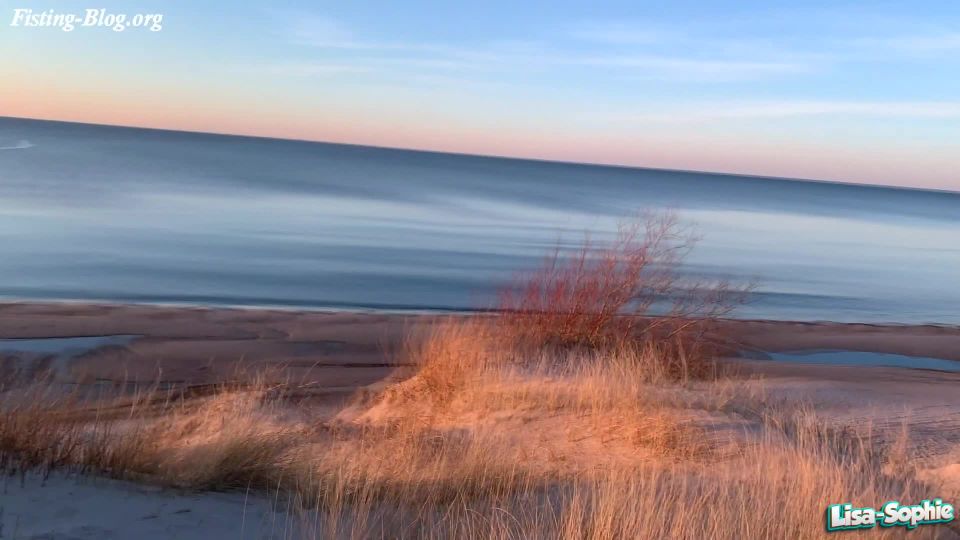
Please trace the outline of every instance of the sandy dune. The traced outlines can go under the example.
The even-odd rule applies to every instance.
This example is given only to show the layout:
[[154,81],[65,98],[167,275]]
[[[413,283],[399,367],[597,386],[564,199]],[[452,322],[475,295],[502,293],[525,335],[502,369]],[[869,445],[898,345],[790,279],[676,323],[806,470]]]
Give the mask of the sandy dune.
[[[103,346],[70,360],[66,379],[82,385],[122,381],[162,382],[199,386],[231,379],[241,373],[276,367],[274,375],[307,385],[313,394],[329,400],[334,415],[339,404],[362,387],[378,383],[395,371],[402,337],[434,320],[431,316],[245,309],[225,309],[124,305],[13,303],[0,306],[0,338],[23,338],[119,335],[141,336],[122,346]],[[929,453],[939,455],[960,433],[960,374],[898,368],[837,366],[736,359],[745,378],[762,377],[765,389],[779,400],[807,400],[847,420],[869,415],[882,428],[893,428],[907,419],[918,428],[930,430]],[[724,328],[745,350],[757,352],[808,349],[845,349],[932,357],[960,361],[960,328],[944,326],[912,326],[760,321],[727,321]],[[0,352],[5,367],[30,361],[42,362],[45,357],[24,358]],[[926,425],[927,418],[941,418],[936,425]],[[944,416],[955,419],[944,426]]]
[[[277,368],[273,376],[299,381],[328,402],[331,419],[341,410],[340,404],[360,388],[379,383],[396,371],[396,355],[404,335],[433,321],[429,316],[133,306],[17,303],[0,305],[0,339],[93,336],[137,336],[120,344],[97,347],[62,362],[62,381],[87,386],[125,381],[163,382],[185,385],[202,385],[231,379],[243,371]],[[211,537],[252,538],[290,537],[293,524],[285,513],[273,511],[269,500],[237,494],[186,494],[110,481],[56,477],[47,481],[8,479],[0,496],[0,533],[16,537],[61,538],[207,538]],[[877,438],[889,442],[906,427],[911,431],[911,453],[920,457],[917,475],[942,488],[942,494],[960,494],[960,374],[916,369],[801,364],[757,359],[736,358],[725,361],[738,368],[736,385],[761,389],[775,405],[811,403],[822,417],[835,419],[838,424],[864,426]],[[755,358],[767,352],[807,349],[844,349],[960,360],[960,328],[935,326],[885,326],[854,324],[728,321],[725,329]],[[15,377],[11,366],[52,365],[49,353],[0,353],[5,378]],[[529,432],[532,424],[520,422],[515,432]]]

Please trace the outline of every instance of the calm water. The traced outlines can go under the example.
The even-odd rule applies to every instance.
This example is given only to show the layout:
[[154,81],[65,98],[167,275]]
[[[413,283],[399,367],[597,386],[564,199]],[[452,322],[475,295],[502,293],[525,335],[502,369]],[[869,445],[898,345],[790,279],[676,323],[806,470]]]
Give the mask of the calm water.
[[106,127],[0,118],[0,297],[36,299],[87,299],[147,302],[397,309],[461,309],[488,305],[491,292],[515,270],[533,265],[557,242],[577,242],[588,228],[601,238],[622,217],[643,208],[671,207],[698,226],[704,238],[689,262],[690,273],[760,279],[759,293],[738,316],[814,320],[960,323],[960,194],[916,191],[718,175],[524,161],[325,144]]
[[62,337],[52,338],[0,338],[0,352],[13,352],[30,353],[42,355],[56,355],[71,358],[102,347],[111,346],[125,346],[140,336],[132,335],[107,335],[101,336]]
[[952,360],[946,360],[938,358],[922,357],[848,350],[803,350],[768,354],[772,360],[799,363],[805,363],[856,366],[874,366],[897,367],[953,372],[960,372],[960,363]]

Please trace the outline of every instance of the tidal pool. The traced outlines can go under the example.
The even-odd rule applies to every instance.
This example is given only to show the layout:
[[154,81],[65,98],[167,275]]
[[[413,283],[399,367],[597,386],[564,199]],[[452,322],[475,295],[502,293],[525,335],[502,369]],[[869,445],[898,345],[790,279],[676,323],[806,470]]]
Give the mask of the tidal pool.
[[[0,338],[0,354],[14,354],[12,358],[5,359],[0,365],[3,371],[14,373],[29,373],[37,369],[48,370],[58,382],[69,378],[71,362],[77,357],[88,352],[107,346],[124,346],[141,336],[135,335],[106,335],[104,336],[56,337],[42,338]],[[16,354],[27,354],[27,357],[17,358]]]
[[123,346],[128,344],[139,336],[135,335],[108,335],[104,336],[57,337],[41,338],[8,338],[0,339],[0,352],[15,352],[74,357],[87,352],[106,346]]
[[896,367],[955,372],[960,372],[960,362],[937,358],[848,350],[816,349],[794,351],[772,352],[766,353],[771,360],[803,363],[866,366],[875,366]]

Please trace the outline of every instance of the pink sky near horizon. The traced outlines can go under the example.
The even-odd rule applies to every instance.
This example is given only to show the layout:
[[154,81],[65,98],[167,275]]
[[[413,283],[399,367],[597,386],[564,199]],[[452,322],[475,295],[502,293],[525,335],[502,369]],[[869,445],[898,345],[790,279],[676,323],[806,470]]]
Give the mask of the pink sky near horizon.
[[241,91],[214,101],[214,92],[198,95],[170,88],[149,97],[122,87],[100,90],[89,87],[28,84],[22,79],[0,89],[0,115],[38,119],[293,139],[537,159],[848,182],[960,191],[960,181],[952,149],[905,142],[892,145],[886,141],[844,142],[739,131],[672,129],[668,123],[651,127],[648,133],[598,126],[579,129],[575,121],[545,123],[507,117],[477,121],[469,116],[419,110],[404,114],[360,106],[303,107],[299,105],[255,104]]

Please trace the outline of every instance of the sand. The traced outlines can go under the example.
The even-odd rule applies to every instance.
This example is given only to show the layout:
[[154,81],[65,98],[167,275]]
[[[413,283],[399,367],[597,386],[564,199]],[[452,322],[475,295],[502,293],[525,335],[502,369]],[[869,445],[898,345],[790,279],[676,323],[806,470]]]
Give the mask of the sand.
[[726,324],[729,331],[746,347],[769,351],[785,351],[807,349],[841,349],[946,359],[960,361],[960,327],[941,325],[885,325],[818,322],[742,321],[731,321]]
[[274,512],[271,500],[242,494],[202,493],[186,493],[98,478],[55,475],[45,480],[35,476],[28,476],[22,483],[19,477],[3,479],[0,495],[0,538],[60,540],[99,540],[136,538],[143,540],[235,538],[240,539],[300,538],[297,527],[302,523],[285,512]]
[[[117,305],[38,303],[0,304],[0,339],[96,336],[132,336],[66,359],[40,353],[4,353],[0,341],[0,359],[5,370],[27,365],[57,367],[57,380],[78,385],[110,384],[124,381],[161,382],[173,385],[209,385],[268,368],[273,378],[295,381],[330,403],[333,415],[338,405],[362,388],[378,385],[397,371],[403,336],[428,326],[436,318],[424,315]],[[960,327],[754,321],[726,321],[724,328],[754,360],[736,359],[730,361],[742,369],[744,377],[761,376],[778,397],[808,398],[820,405],[858,411],[878,406],[899,411],[886,416],[901,418],[906,410],[933,412],[960,407],[960,373],[877,367],[836,366],[760,360],[770,352],[818,349],[842,349],[928,357],[960,362]]]
[[[181,385],[205,385],[235,378],[240,373],[276,367],[272,376],[298,381],[327,403],[332,418],[344,402],[362,388],[380,385],[396,371],[403,336],[433,322],[431,316],[267,310],[40,303],[0,304],[0,338],[35,338],[97,336],[137,336],[59,360],[57,379],[75,385],[111,384],[121,381],[158,381]],[[901,368],[819,365],[764,360],[765,353],[817,349],[839,349],[928,357],[960,362],[960,328],[934,325],[917,326],[757,321],[725,321],[725,329],[751,357],[725,360],[738,369],[744,385],[762,386],[770,397],[785,404],[811,402],[821,414],[840,423],[870,424],[880,438],[892,438],[908,424],[920,476],[943,487],[945,494],[960,492],[960,373]],[[221,494],[181,494],[115,482],[57,477],[43,484],[32,478],[22,487],[11,479],[0,497],[4,535],[19,527],[19,536],[51,538],[122,538],[136,535],[145,538],[241,537],[240,523],[245,537],[277,536],[277,518],[268,501]],[[9,373],[11,366],[52,365],[49,353],[0,353],[0,365]],[[0,371],[8,380],[14,375]]]
[[[394,371],[403,336],[431,323],[433,316],[362,313],[83,304],[33,303],[0,304],[0,338],[39,338],[93,336],[140,336],[125,345],[101,347],[70,360],[67,378],[78,383],[113,381],[161,381],[184,384],[203,384],[229,380],[240,371],[253,372],[267,367],[280,368],[284,377],[314,385],[334,395],[348,394],[358,388],[378,382]],[[960,328],[944,326],[912,326],[760,321],[729,321],[723,326],[746,351],[787,351],[803,349],[845,349],[936,358],[960,361]],[[24,355],[6,354],[7,364]],[[807,367],[805,373],[815,374],[817,366]]]
[[[115,382],[130,382],[196,385],[216,383],[268,368],[277,368],[276,377],[312,385],[317,393],[326,393],[334,402],[350,395],[359,388],[382,380],[395,370],[390,352],[408,330],[427,322],[428,318],[362,313],[339,313],[103,305],[45,304],[24,303],[0,305],[0,338],[41,338],[86,336],[133,335],[138,337],[125,345],[101,347],[72,358],[65,371],[60,360],[57,377],[59,381],[88,385]],[[32,365],[42,367],[52,359],[42,354],[0,352],[4,367]]]

